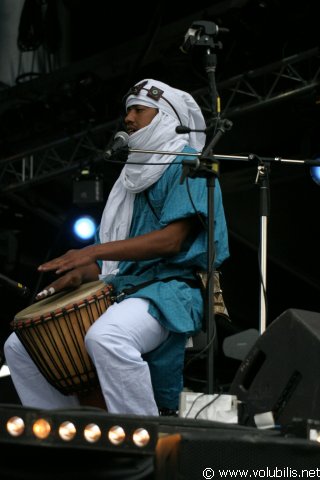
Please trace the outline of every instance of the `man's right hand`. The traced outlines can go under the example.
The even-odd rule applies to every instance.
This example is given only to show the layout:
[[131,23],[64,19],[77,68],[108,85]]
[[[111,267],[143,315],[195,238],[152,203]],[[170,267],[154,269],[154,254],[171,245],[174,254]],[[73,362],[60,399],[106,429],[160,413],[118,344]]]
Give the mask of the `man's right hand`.
[[51,283],[36,295],[35,299],[36,301],[41,300],[56,293],[60,292],[60,291],[79,287],[83,282],[81,272],[76,269],[68,272],[67,273]]
[[41,300],[47,297],[59,292],[63,290],[78,288],[81,284],[92,281],[95,281],[99,279],[100,268],[96,263],[92,263],[92,264],[85,267],[80,267],[69,271],[62,276],[58,278],[47,286],[40,292],[39,292],[35,298],[36,301]]

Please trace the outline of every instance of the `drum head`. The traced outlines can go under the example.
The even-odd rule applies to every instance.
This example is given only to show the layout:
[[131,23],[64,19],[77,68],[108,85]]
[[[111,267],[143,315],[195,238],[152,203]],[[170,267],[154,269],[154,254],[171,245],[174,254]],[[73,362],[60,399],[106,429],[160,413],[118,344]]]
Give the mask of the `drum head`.
[[74,303],[78,305],[83,301],[92,299],[93,295],[99,295],[100,292],[110,291],[110,287],[100,280],[83,284],[79,287],[71,291],[63,291],[39,301],[33,304],[16,314],[14,319],[14,323],[22,320],[26,320],[31,318],[36,319],[57,310],[73,308]]

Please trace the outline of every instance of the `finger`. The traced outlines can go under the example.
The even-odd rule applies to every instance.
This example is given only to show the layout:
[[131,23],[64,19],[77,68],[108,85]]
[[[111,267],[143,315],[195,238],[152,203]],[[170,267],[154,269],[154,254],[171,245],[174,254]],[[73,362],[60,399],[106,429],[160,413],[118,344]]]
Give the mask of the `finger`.
[[77,266],[78,265],[73,262],[69,262],[64,264],[59,265],[55,271],[55,272],[58,276],[59,274],[67,272],[72,270],[77,267]]
[[72,263],[63,261],[53,261],[55,262],[50,262],[39,266],[37,271],[44,272],[55,270],[55,273],[58,274],[66,271],[71,269],[73,267]]
[[54,294],[56,291],[54,287],[50,287],[48,288],[47,288],[38,293],[35,298],[38,300],[45,298]]
[[39,266],[38,269],[40,271],[47,271],[57,269],[55,268],[59,267],[60,262],[56,261],[49,261],[51,262],[47,262]]
[[61,256],[63,257],[58,257],[53,259],[38,266],[38,270],[43,271],[53,270],[57,268],[65,262],[68,260],[64,257],[66,256]]
[[38,270],[42,271],[49,270],[54,270],[54,269],[59,267],[59,265],[62,265],[69,262],[73,259],[76,252],[75,250],[69,250],[69,251],[62,255],[42,264],[38,267]]

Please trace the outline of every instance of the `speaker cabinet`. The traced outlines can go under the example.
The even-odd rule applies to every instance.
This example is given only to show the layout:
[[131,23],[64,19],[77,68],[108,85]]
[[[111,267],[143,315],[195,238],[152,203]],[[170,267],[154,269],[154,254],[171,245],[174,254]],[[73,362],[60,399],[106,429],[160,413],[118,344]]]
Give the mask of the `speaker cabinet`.
[[272,411],[276,422],[281,425],[289,424],[295,416],[304,419],[320,420],[320,313],[294,309],[288,309],[275,319],[257,341],[241,364],[230,387],[230,393],[237,396],[244,406],[249,418],[258,413]]
[[1,460],[0,465],[0,480],[69,480],[73,478],[79,480],[154,480],[154,456],[127,453],[123,451],[115,452],[106,451],[102,448],[98,449],[87,447],[80,448],[70,446],[58,447],[47,445],[27,445],[2,442],[0,437]]
[[179,433],[161,437],[158,442],[156,456],[155,480],[185,480],[229,478],[296,478],[303,477],[308,470],[309,476],[316,476],[319,469],[320,453],[319,444],[302,438],[287,438],[274,431],[259,430],[251,427],[227,426],[214,424],[204,431],[199,422],[199,429],[183,430]]

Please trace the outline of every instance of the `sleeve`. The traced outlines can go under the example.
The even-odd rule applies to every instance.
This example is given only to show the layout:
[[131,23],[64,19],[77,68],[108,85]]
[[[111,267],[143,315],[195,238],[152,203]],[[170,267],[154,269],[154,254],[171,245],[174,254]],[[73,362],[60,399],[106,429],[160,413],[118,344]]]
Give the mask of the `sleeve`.
[[180,180],[182,169],[180,168],[175,170],[174,174],[170,176],[168,187],[168,192],[162,207],[160,222],[161,226],[163,227],[176,220],[186,218],[195,214],[199,214],[205,217],[207,216],[207,203],[206,184],[205,179],[199,178],[187,178],[181,185]]
[[[160,225],[164,227],[173,221],[189,217],[197,214],[202,216],[207,225],[208,211],[207,205],[208,197],[207,182],[205,178],[198,177],[194,178],[186,178],[182,184],[180,182],[182,171],[182,165],[168,172],[167,179],[161,178],[167,181],[167,185],[162,187],[167,189],[167,194],[163,203],[160,219]],[[217,267],[229,256],[228,237],[226,219],[222,199],[222,194],[220,184],[216,178],[214,190],[214,230],[215,252],[215,267]],[[207,237],[206,232],[202,232],[192,248],[194,254],[206,255],[207,249]]]

